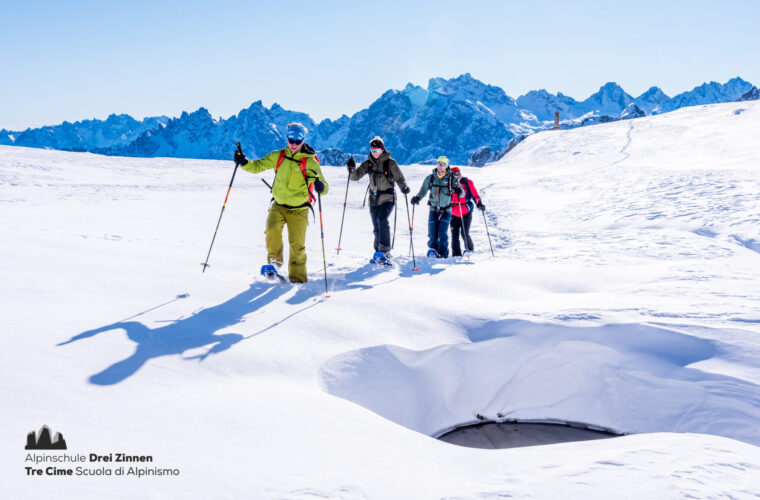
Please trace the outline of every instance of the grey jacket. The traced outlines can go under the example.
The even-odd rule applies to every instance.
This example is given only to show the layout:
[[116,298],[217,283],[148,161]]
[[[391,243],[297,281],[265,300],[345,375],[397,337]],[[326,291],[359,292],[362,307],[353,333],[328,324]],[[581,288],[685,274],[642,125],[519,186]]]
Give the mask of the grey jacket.
[[407,186],[404,176],[396,161],[390,157],[390,151],[385,150],[377,159],[371,156],[356,168],[352,170],[349,176],[350,179],[356,181],[360,179],[365,175],[369,175],[369,183],[370,205],[376,206],[389,202],[395,202],[395,196],[394,183],[398,184],[402,189]]
[[452,202],[452,192],[456,192],[460,196],[464,196],[464,190],[458,181],[453,175],[451,171],[447,169],[443,177],[439,178],[435,168],[432,173],[426,177],[420,190],[417,196],[421,199],[430,191],[430,197],[428,203],[433,209],[440,210],[450,210]]

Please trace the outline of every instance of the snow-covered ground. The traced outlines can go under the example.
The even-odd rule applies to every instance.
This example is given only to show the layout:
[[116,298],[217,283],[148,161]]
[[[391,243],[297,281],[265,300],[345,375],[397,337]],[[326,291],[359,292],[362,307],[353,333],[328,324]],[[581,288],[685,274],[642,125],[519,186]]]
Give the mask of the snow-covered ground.
[[[0,146],[0,270],[2,315],[0,465],[4,498],[495,498],[756,498],[760,493],[760,174],[760,102],[747,102],[689,108],[653,117],[531,136],[500,162],[479,170],[465,168],[483,195],[496,258],[490,256],[482,215],[476,213],[472,233],[479,251],[470,261],[417,259],[419,273],[412,270],[404,205],[399,209],[394,269],[370,267],[371,227],[367,209],[361,207],[366,181],[350,184],[341,254],[335,256],[346,184],[346,169],[325,167],[331,190],[323,199],[330,297],[325,299],[318,217],[307,233],[310,283],[294,287],[260,281],[258,270],[264,259],[263,225],[270,195],[257,176],[238,172],[206,273],[200,271],[232,171],[232,162],[118,158]],[[613,439],[507,450],[467,449],[431,439],[454,426],[475,421],[478,414],[486,418],[578,422],[630,435]],[[26,434],[45,425],[65,436],[69,453],[152,455],[155,462],[139,466],[180,469],[179,477],[27,477]],[[417,255],[425,253],[426,208],[417,207],[414,244]],[[402,168],[415,191],[431,167],[409,166]]]

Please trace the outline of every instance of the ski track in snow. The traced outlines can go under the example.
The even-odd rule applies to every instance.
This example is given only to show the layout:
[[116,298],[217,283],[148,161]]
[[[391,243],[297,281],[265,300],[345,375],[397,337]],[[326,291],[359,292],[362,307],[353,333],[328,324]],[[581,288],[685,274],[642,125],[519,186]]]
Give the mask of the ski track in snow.
[[[329,296],[325,299],[318,217],[307,233],[309,283],[295,286],[267,283],[257,273],[264,256],[263,221],[269,195],[257,175],[238,173],[207,271],[199,273],[231,174],[231,162],[110,157],[0,146],[0,211],[4,221],[1,277],[10,292],[1,297],[9,346],[2,358],[4,417],[16,440],[42,419],[81,447],[105,450],[128,445],[182,467],[187,481],[143,480],[141,494],[239,497],[255,491],[265,498],[582,498],[756,497],[760,487],[760,311],[757,270],[760,256],[759,104],[728,104],[680,110],[660,116],[530,136],[500,162],[482,169],[464,168],[482,194],[496,258],[491,258],[482,213],[474,213],[471,234],[479,251],[470,259],[430,260],[420,256],[413,271],[403,204],[399,214],[393,268],[369,266],[371,225],[361,199],[367,182],[351,183],[340,257],[335,255],[346,169],[325,167],[331,190],[323,199]],[[477,420],[477,413],[488,418],[579,422],[635,435],[597,442],[492,452],[455,447],[425,437]],[[415,251],[425,254],[427,209],[422,205],[414,216]],[[68,495],[78,498],[102,494],[104,482],[72,481]],[[433,167],[402,166],[413,192]],[[31,494],[21,476],[12,478],[8,494]],[[53,482],[38,482],[32,497],[58,493]],[[16,471],[22,462],[4,454],[0,467]],[[194,480],[210,470],[217,475],[202,485]],[[122,482],[126,497],[139,491]],[[193,443],[180,442],[175,436],[194,436]],[[46,369],[29,374],[30,363]],[[80,435],[85,420],[90,436]]]

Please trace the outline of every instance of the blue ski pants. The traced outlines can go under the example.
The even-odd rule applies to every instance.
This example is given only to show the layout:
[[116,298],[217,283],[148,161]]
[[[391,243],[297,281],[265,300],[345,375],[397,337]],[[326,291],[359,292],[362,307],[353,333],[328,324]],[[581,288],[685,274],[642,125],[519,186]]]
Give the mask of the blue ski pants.
[[448,257],[449,252],[448,245],[448,233],[451,220],[451,213],[450,209],[439,210],[431,208],[428,221],[428,247],[437,251],[440,257]]

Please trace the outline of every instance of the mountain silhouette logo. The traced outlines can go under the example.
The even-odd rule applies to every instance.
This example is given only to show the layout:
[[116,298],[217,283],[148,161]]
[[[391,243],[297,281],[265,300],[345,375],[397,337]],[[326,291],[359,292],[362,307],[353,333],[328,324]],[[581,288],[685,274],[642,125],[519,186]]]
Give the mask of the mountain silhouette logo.
[[66,450],[67,448],[66,441],[61,433],[56,433],[53,439],[51,436],[51,430],[47,425],[43,425],[39,432],[32,431],[28,433],[27,437],[26,450]]

